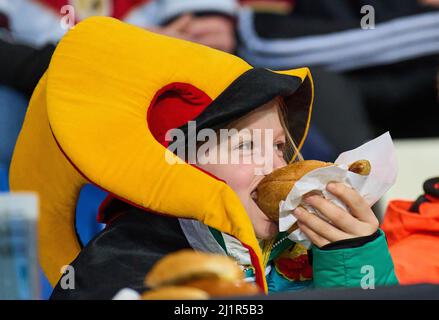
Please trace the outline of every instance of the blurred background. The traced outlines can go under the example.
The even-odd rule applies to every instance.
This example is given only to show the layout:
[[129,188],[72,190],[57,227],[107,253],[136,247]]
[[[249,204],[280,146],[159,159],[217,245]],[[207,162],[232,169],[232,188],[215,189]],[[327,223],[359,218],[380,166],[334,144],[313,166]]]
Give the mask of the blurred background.
[[[16,139],[19,133],[30,97],[38,81],[46,69],[58,42],[69,27],[90,16],[110,16],[156,32],[200,43],[240,56],[254,66],[275,69],[281,69],[310,66],[315,82],[315,104],[311,128],[303,152],[305,159],[334,161],[339,153],[351,149],[389,130],[395,142],[399,164],[399,173],[397,183],[373,209],[381,221],[389,200],[399,198],[413,200],[423,193],[422,185],[425,180],[439,175],[439,116],[438,93],[439,33],[439,0],[164,0],[0,0],[0,191],[8,192],[8,170]],[[77,231],[84,245],[104,227],[96,222],[97,208],[107,194],[90,184],[82,190],[77,210]],[[41,273],[40,297],[47,298],[52,290]]]

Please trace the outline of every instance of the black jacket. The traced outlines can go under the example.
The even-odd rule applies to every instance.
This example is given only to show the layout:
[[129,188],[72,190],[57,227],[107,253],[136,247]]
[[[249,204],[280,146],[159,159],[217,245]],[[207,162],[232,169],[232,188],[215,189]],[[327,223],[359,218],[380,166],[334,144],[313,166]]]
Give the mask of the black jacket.
[[[190,248],[178,221],[175,217],[170,217],[146,212],[132,206],[126,205],[117,213],[117,215],[110,224],[84,247],[79,255],[71,264],[74,269],[75,280],[74,289],[63,289],[60,281],[54,289],[51,299],[112,299],[121,288],[130,288],[140,292],[145,291],[143,283],[146,275],[154,263],[167,254],[181,249]],[[124,206],[121,202],[117,202],[113,206]]]
[[26,45],[13,43],[0,39],[0,84],[11,87],[21,92],[30,97],[39,80],[48,67],[52,55],[55,48],[55,45],[47,45],[41,48],[36,48]]

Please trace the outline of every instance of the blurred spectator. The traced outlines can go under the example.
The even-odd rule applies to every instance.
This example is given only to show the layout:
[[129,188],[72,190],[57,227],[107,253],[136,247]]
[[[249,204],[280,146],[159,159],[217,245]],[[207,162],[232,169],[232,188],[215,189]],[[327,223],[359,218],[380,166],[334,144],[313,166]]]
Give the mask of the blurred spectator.
[[16,139],[20,131],[22,122],[23,122],[27,106],[27,99],[12,89],[6,87],[0,86],[0,165],[4,170],[8,169]]
[[36,48],[21,44],[17,44],[12,42],[6,41],[0,39],[0,68],[2,71],[0,74],[0,85],[8,86],[24,94],[29,98],[40,78],[45,71],[50,61],[55,45],[51,44],[46,45],[40,48]]
[[[312,126],[317,127],[321,135],[333,146],[334,151],[333,158],[329,161],[334,161],[337,156],[342,152],[355,148],[369,140],[374,138],[374,133],[359,90],[357,86],[341,75],[318,68],[311,67],[311,71],[314,80],[315,92],[312,120]],[[304,151],[304,155],[309,159],[319,159],[314,157],[309,157]],[[317,150],[323,146],[316,145],[315,148]],[[309,146],[314,141],[306,141]],[[316,141],[317,145],[322,139]],[[312,134],[313,127],[310,132]]]
[[[409,0],[405,1],[389,0],[384,1],[376,0],[297,0],[269,1],[245,0],[244,3],[250,6],[240,11],[238,31],[242,42],[237,52],[252,64],[272,68],[282,68],[303,65],[317,66],[342,74],[359,89],[362,98],[377,132],[390,129],[394,137],[406,137],[439,136],[439,127],[435,121],[439,116],[439,109],[435,97],[435,75],[437,71],[439,55],[439,5],[437,0]],[[364,30],[360,27],[360,22],[367,12],[361,13],[361,8],[365,5],[372,6],[375,14],[375,28]],[[267,10],[267,5],[277,8]]]
[[394,262],[396,275],[401,284],[429,283],[439,283],[439,178],[428,179],[424,184],[424,188],[425,194],[421,196],[415,201],[394,200],[389,203],[382,228],[386,234],[391,254]]
[[[27,109],[28,99],[32,93],[37,83],[47,67],[54,49],[54,45],[48,45],[40,49],[36,49],[25,45],[14,44],[0,39],[0,126],[0,165],[2,173],[0,173],[2,181],[6,181],[7,171],[12,155],[16,139],[20,131],[23,120]],[[3,183],[3,190],[6,190],[6,183]]]
[[[63,17],[74,16],[76,23],[90,16],[110,16],[144,28],[151,28],[156,31],[179,37],[183,37],[230,52],[234,50],[234,42],[233,23],[231,19],[236,13],[236,0],[211,0],[207,1],[193,0],[49,0],[0,0],[0,12],[4,13],[8,20],[13,37],[17,41],[39,46],[49,43],[56,43],[68,29],[61,22]],[[168,24],[175,18],[188,13],[192,14],[183,17],[176,23]],[[62,10],[64,5],[71,5],[70,9]],[[158,26],[168,25],[159,29]],[[75,12],[70,12],[72,7]]]
[[434,7],[438,7],[439,9],[439,1],[437,0],[420,0],[419,2],[424,5]]
[[[439,12],[435,8],[421,5],[415,0],[400,1],[392,0],[383,1],[379,0],[334,0],[330,2],[323,0],[296,0],[288,13],[280,15],[258,10],[242,9],[239,18],[239,30],[243,44],[240,50],[252,63],[275,67],[282,67],[296,65],[322,66],[335,71],[347,71],[406,60],[439,52],[439,46],[437,42],[439,21]],[[365,14],[361,13],[361,8],[366,5],[374,8],[374,29],[363,30],[360,23]],[[246,0],[245,4],[259,3],[261,1],[252,1]],[[277,1],[263,1],[268,4]]]
[[148,27],[149,30],[166,35],[191,41],[203,44],[204,45],[227,52],[232,53],[236,50],[235,28],[233,20],[229,17],[217,14],[215,15],[203,15],[185,14],[176,18],[166,22],[165,26],[153,27]]
[[[395,269],[400,284],[430,283],[439,283],[439,242],[439,177],[429,179],[423,183],[424,194],[418,197],[416,201],[394,200],[390,201],[385,214],[383,223],[381,227],[386,233],[391,254],[394,261]],[[437,78],[437,82],[438,100],[439,98],[439,72]]]

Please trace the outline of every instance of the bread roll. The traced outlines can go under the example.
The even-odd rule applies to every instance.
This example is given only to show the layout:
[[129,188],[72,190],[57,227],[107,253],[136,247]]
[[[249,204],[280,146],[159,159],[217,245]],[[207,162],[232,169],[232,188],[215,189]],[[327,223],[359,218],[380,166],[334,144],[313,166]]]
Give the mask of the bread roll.
[[298,180],[307,173],[318,168],[325,167],[334,164],[330,163],[313,160],[306,160],[304,161],[295,162],[286,166],[276,170],[262,179],[257,188],[257,199],[256,201],[261,210],[272,220],[277,222],[279,219],[279,205],[280,201],[285,199],[297,180]]
[[202,278],[200,279],[194,280],[184,283],[185,286],[196,288],[202,290],[206,292],[211,296],[215,297],[230,296],[240,296],[255,295],[261,293],[260,289],[253,283],[242,281],[225,281],[224,279],[212,278]]
[[146,276],[145,281],[146,286],[154,289],[143,294],[142,299],[206,299],[210,297],[240,296],[253,295],[263,292],[255,284],[245,282],[244,277],[244,273],[236,262],[228,256],[199,252],[191,250],[183,250],[169,254],[157,262]]
[[141,296],[141,300],[205,300],[209,298],[209,294],[204,291],[196,288],[181,286],[168,286],[160,288],[144,292]]
[[204,277],[217,278],[234,281],[243,279],[244,277],[242,270],[235,261],[227,256],[199,252],[192,250],[181,250],[166,256],[156,263],[146,277],[145,282],[146,286],[150,288],[155,288],[160,286],[180,284],[191,280]]
[[[335,164],[328,162],[324,162],[313,160],[305,160],[290,164],[274,171],[270,174],[263,178],[256,189],[257,195],[255,201],[262,211],[273,221],[278,222],[279,218],[279,204],[281,200],[285,200],[287,196],[294,186],[294,184],[310,171],[320,168],[329,166]],[[368,160],[359,160],[349,165],[349,170],[358,174],[365,175],[369,175],[371,170],[371,166]],[[297,227],[294,225],[288,232],[294,231]]]

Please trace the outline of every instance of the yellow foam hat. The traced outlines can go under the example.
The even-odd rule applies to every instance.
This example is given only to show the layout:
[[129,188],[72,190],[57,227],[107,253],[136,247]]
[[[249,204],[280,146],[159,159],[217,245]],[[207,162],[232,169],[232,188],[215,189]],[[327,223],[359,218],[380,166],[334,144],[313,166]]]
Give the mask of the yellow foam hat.
[[[151,111],[164,88],[195,88],[210,102],[195,114],[204,121],[206,126],[210,125],[206,110],[225,107],[217,101],[232,101],[235,94],[258,85],[259,73],[265,79],[272,77],[278,87],[250,101],[255,103],[274,94],[286,95],[286,101],[299,91],[302,108],[297,107],[298,113],[305,112],[307,116],[298,116],[295,124],[298,144],[302,145],[306,135],[311,110],[313,86],[309,70],[305,68],[285,71],[257,70],[238,57],[197,44],[160,35],[105,17],[92,17],[78,24],[60,41],[47,71],[40,81],[31,99],[25,121],[16,146],[10,172],[11,190],[33,190],[39,193],[41,206],[38,233],[40,263],[52,285],[56,284],[61,275],[60,269],[74,260],[81,250],[75,230],[75,210],[79,192],[84,184],[92,183],[119,198],[141,208],[177,217],[194,218],[220,231],[234,236],[248,248],[256,271],[256,281],[267,292],[267,288],[262,266],[261,251],[250,220],[238,197],[228,185],[189,164],[172,165],[165,160],[166,148],[155,133],[151,131]],[[231,112],[240,115],[258,106],[237,105]],[[298,82],[289,91],[284,88],[291,85],[291,80]],[[212,113],[224,121],[224,113]],[[260,85],[270,87],[271,80]]]

